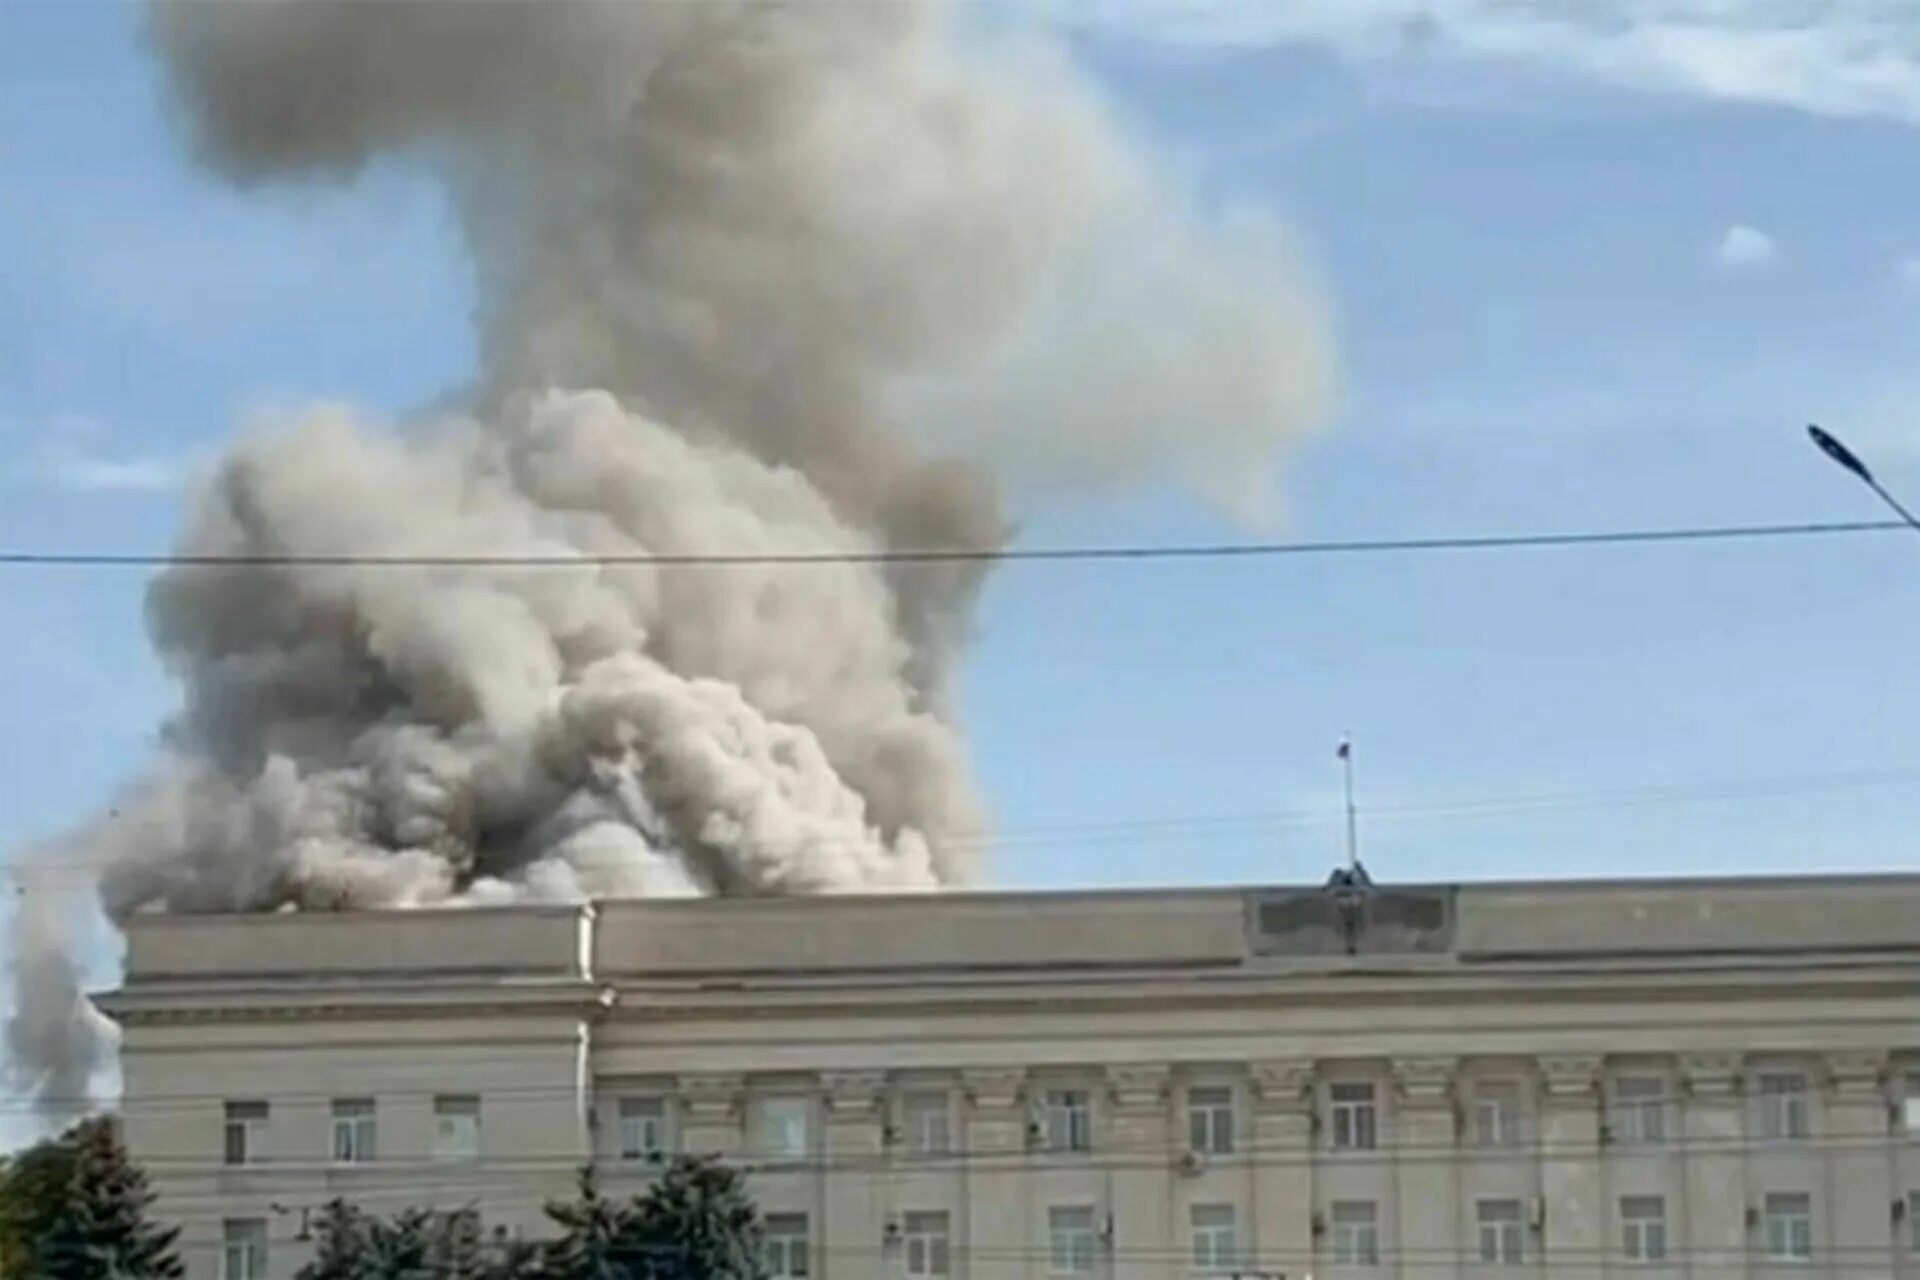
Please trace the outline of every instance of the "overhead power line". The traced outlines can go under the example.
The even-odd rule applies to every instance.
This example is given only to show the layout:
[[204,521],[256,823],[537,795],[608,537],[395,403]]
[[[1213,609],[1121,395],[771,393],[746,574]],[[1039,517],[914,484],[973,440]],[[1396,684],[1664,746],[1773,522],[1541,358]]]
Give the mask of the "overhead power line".
[[568,568],[629,565],[673,567],[838,564],[932,564],[966,562],[1070,562],[1268,558],[1296,556],[1541,549],[1746,541],[1880,533],[1906,529],[1903,521],[1877,520],[1372,539],[1227,543],[1080,545],[994,548],[892,548],[755,553],[651,552],[596,554],[447,554],[95,552],[17,549],[0,551],[0,566],[28,567],[163,568],[391,567],[412,568]]

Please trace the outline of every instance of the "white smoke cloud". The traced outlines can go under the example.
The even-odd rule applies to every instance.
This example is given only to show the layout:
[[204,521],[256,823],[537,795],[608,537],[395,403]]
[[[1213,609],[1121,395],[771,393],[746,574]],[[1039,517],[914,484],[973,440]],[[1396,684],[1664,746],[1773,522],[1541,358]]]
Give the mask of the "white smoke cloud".
[[[185,693],[161,758],[105,821],[75,835],[70,857],[100,871],[107,913],[351,908],[587,896],[932,889],[969,880],[985,824],[948,691],[986,562],[886,563],[875,552],[1001,546],[996,480],[1016,472],[1071,482],[1176,474],[1251,508],[1280,449],[1319,418],[1329,378],[1318,301],[1270,225],[1211,226],[1153,175],[1064,60],[1012,35],[983,46],[954,35],[944,6],[919,0],[653,5],[617,0],[424,5],[395,0],[153,0],[153,35],[204,160],[239,180],[351,176],[379,157],[424,164],[447,180],[475,259],[483,362],[461,412],[388,432],[329,408],[242,441],[196,492],[181,551],[260,563],[180,565],[153,582],[147,608],[154,645]],[[40,1034],[14,1038],[24,1074],[64,1081],[84,1046]],[[36,1025],[57,1025],[74,985],[50,980],[35,995]],[[21,972],[59,953],[56,930]],[[393,555],[445,559],[426,567],[377,562]]]

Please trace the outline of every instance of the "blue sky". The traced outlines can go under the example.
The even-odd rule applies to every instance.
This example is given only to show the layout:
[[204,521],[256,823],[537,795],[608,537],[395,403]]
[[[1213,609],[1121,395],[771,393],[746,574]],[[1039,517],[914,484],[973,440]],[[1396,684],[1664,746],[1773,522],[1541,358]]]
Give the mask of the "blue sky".
[[[1114,2],[1067,12],[1075,50],[1143,143],[1210,202],[1251,204],[1283,215],[1319,268],[1338,318],[1342,388],[1336,421],[1286,463],[1277,528],[1241,530],[1178,494],[1149,489],[1021,510],[1028,543],[1312,539],[1871,518],[1870,498],[1810,451],[1800,428],[1815,417],[1854,441],[1893,486],[1920,497],[1920,272],[1920,22],[1859,2],[1784,35],[1696,3],[1697,23],[1662,39],[1631,0],[1592,5],[1619,20],[1590,30],[1567,18],[1514,25],[1533,6],[1462,3],[1420,27],[1395,0],[1365,0],[1322,22],[1299,8]],[[962,702],[984,787],[1006,835],[990,881],[1012,886],[1319,879],[1340,854],[1335,741],[1355,735],[1368,860],[1384,879],[1810,870],[1907,867],[1920,792],[1920,539],[1879,536],[1790,543],[1264,561],[1015,565],[990,585]],[[0,548],[160,550],[179,519],[179,479],[261,411],[332,399],[399,413],[457,384],[472,368],[471,285],[440,197],[404,170],[375,169],[349,190],[294,186],[235,192],[194,170],[139,43],[137,9],[105,0],[0,5]],[[174,695],[143,640],[139,571],[2,568],[11,643],[0,650],[0,748],[7,760],[0,849],[16,850],[99,807],[142,760]]]

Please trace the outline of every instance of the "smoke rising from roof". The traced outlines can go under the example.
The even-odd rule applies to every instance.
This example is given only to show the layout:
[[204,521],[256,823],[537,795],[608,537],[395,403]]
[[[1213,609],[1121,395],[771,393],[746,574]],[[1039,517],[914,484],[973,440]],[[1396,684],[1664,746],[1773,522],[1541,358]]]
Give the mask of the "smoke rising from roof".
[[[985,823],[948,696],[985,567],[979,562],[400,568],[351,562],[357,555],[604,556],[997,548],[1008,534],[995,489],[1008,476],[1074,484],[1171,473],[1241,507],[1256,507],[1276,450],[1321,415],[1329,375],[1320,309],[1274,226],[1241,218],[1228,235],[1198,216],[1136,156],[1093,93],[1059,55],[1014,33],[963,29],[933,0],[635,3],[626,0],[153,0],[150,30],[199,155],[234,181],[347,180],[374,161],[422,165],[444,178],[474,262],[483,363],[459,410],[389,432],[332,407],[240,442],[199,492],[179,548],[192,554],[328,556],[328,564],[170,568],[150,586],[149,630],[185,695],[158,761],[109,816],[72,834],[40,865],[96,868],[107,913],[375,907],[607,895],[929,890],[967,881]],[[97,1051],[56,928],[20,930],[14,1062],[58,1110]]]

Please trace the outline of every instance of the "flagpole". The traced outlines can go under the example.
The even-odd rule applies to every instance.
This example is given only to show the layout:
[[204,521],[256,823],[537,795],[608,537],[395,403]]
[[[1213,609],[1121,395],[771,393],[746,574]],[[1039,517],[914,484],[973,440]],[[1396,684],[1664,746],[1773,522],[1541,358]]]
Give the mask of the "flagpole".
[[1350,872],[1357,870],[1359,865],[1357,835],[1357,820],[1354,796],[1353,767],[1353,756],[1350,738],[1343,738],[1338,753],[1343,769],[1348,864]]

